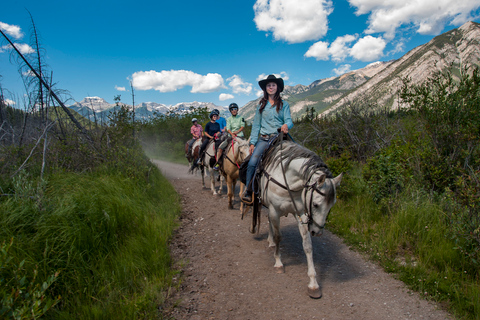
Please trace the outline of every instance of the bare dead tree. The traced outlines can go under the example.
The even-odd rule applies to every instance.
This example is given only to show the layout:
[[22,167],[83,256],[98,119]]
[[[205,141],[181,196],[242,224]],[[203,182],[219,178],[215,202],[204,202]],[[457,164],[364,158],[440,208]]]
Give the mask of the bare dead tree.
[[65,105],[55,92],[45,80],[29,62],[25,57],[18,49],[5,33],[1,29],[0,32],[3,36],[9,43],[18,55],[38,79],[48,92],[57,102],[68,116],[72,122],[87,140],[92,148],[96,149],[95,148],[94,142],[88,132],[75,117],[71,112]]

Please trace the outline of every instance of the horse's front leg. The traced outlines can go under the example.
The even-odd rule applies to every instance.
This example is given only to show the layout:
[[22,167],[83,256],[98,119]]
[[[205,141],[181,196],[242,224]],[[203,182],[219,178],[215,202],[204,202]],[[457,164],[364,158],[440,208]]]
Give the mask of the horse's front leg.
[[215,171],[213,169],[209,169],[211,181],[211,190],[213,191],[213,195],[217,195],[216,189],[215,186]]
[[311,238],[310,234],[308,230],[308,225],[302,223],[301,219],[296,216],[297,221],[298,225],[303,241],[303,246],[305,254],[307,259],[307,263],[308,269],[307,274],[310,280],[308,286],[308,293],[310,297],[316,299],[321,298],[322,294],[317,281],[316,277],[316,273],[313,260],[313,250]]
[[279,245],[281,240],[280,223],[280,217],[273,208],[273,206],[270,206],[269,215],[269,235],[268,239],[270,247],[274,246],[274,255],[275,263],[274,267],[277,273],[284,273],[285,271],[284,266],[281,260],[280,247]]
[[[240,187],[239,196],[240,198],[243,194],[245,186],[242,182],[240,182]],[[243,214],[244,209],[244,205],[243,201],[240,201],[240,210]],[[233,191],[235,188],[234,186]]]
[[205,180],[205,169],[202,165],[201,170],[202,183],[203,189],[206,189]]
[[227,189],[228,205],[228,209],[233,209],[233,201],[235,185],[236,181],[233,179],[228,175],[227,176]]

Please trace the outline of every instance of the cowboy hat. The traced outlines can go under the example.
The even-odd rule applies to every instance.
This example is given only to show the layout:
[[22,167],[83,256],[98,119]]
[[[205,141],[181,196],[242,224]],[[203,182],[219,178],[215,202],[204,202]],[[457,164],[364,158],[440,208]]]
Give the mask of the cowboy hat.
[[284,88],[284,82],[282,78],[276,78],[276,76],[274,75],[269,75],[266,79],[262,80],[259,81],[259,85],[264,92],[266,89],[266,85],[270,82],[274,82],[277,84],[279,92],[282,92]]

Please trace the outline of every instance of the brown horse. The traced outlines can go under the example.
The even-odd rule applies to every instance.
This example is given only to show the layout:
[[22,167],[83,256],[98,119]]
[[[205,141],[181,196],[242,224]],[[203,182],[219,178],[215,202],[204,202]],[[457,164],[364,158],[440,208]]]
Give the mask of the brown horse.
[[[225,157],[222,164],[222,172],[226,179],[228,192],[227,191],[228,199],[228,209],[233,209],[234,192],[237,180],[239,176],[239,166],[249,154],[249,142],[236,136],[232,141],[228,147],[225,152]],[[240,195],[243,193],[244,185],[243,183],[240,183]],[[242,202],[240,210],[244,209],[243,208],[243,204]]]

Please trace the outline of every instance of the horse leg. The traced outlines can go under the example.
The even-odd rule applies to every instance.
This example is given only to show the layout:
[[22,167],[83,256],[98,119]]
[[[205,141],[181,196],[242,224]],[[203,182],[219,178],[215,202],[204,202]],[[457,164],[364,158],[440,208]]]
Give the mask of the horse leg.
[[310,279],[308,286],[308,293],[310,297],[316,299],[321,298],[322,294],[316,279],[316,273],[313,260],[313,254],[312,243],[310,234],[308,230],[308,225],[302,223],[302,221],[296,217],[298,225],[303,241],[303,246],[304,250],[307,260],[308,269],[307,274]]
[[227,177],[227,189],[228,205],[228,209],[233,209],[233,199],[234,193],[233,191],[235,187],[235,183],[236,181],[232,179],[228,174]]
[[205,169],[202,165],[201,170],[202,183],[203,189],[206,189],[205,181],[204,177],[205,179]]
[[211,184],[211,190],[213,191],[213,195],[217,195],[216,189],[215,186],[215,175],[213,170],[211,169],[208,171],[210,172]]
[[275,210],[272,205],[269,214],[269,246],[272,246],[272,244],[275,246],[274,251],[274,255],[275,263],[274,267],[277,273],[284,273],[285,271],[283,263],[281,262],[280,247],[279,245],[281,240],[280,225],[280,217],[276,214]]
[[[239,196],[240,198],[242,194],[243,194],[245,186],[241,181],[240,183],[240,187]],[[243,201],[240,201],[240,210],[243,214],[244,207],[244,205]],[[235,188],[236,187],[233,187],[233,191]]]

